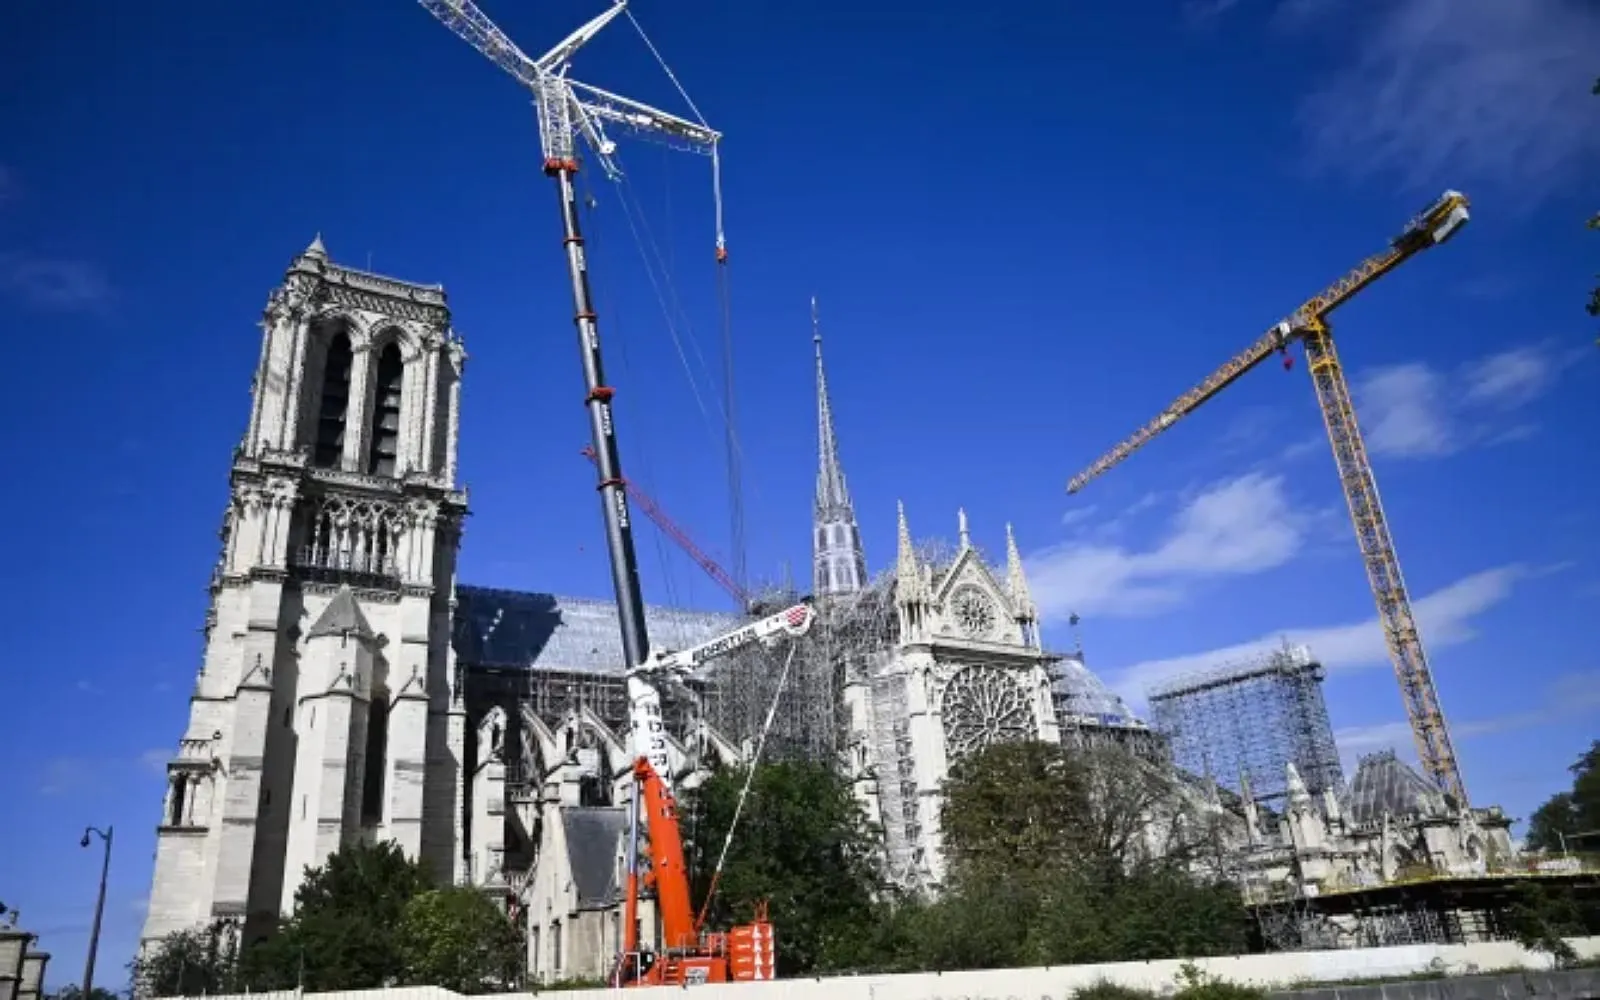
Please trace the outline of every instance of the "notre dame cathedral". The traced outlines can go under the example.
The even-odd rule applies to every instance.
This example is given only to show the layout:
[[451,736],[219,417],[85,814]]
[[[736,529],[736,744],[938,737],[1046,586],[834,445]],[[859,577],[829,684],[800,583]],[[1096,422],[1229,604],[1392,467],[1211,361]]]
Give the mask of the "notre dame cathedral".
[[[394,841],[449,883],[477,885],[501,898],[527,930],[529,976],[537,981],[601,974],[619,945],[631,765],[620,632],[611,602],[456,585],[456,563],[468,498],[456,469],[464,347],[452,331],[444,290],[335,265],[319,238],[295,258],[267,304],[247,430],[234,454],[202,657],[187,727],[171,760],[144,941],[218,920],[252,938],[290,910],[304,871],[350,841]],[[841,465],[816,335],[820,461],[813,527],[813,589],[826,631],[785,697],[811,721],[786,734],[807,752],[839,761],[885,834],[889,869],[906,882],[936,885],[940,874],[938,788],[952,761],[995,740],[1062,737],[1089,727],[1137,735],[1149,732],[1075,657],[1044,650],[1018,551],[1008,528],[1005,567],[991,566],[969,539],[965,515],[958,517],[959,545],[939,557],[914,547],[901,510],[895,567],[872,580]],[[671,764],[683,789],[717,768],[749,759],[766,700],[723,698],[727,684],[687,702],[667,697]],[[739,614],[651,606],[646,615],[653,642],[677,649],[738,626]],[[642,932],[650,939],[654,916],[644,907]]]

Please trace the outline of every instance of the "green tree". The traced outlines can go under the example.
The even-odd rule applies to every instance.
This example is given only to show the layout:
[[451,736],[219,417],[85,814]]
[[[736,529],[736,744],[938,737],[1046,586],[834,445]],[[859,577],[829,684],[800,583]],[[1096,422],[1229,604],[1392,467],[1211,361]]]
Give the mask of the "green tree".
[[1086,805],[1089,787],[1086,769],[1056,745],[1035,741],[998,744],[957,762],[949,774],[941,820],[947,864],[963,878],[981,878],[992,875],[1033,878],[1059,874],[1081,862],[1088,849]]
[[302,985],[307,991],[370,989],[402,981],[406,965],[398,932],[408,903],[433,885],[430,876],[418,860],[408,859],[396,843],[386,842],[378,845],[358,844],[344,846],[320,867],[308,868],[296,894],[294,914],[267,939],[246,949],[239,967],[240,980],[254,990],[287,989]]
[[1530,815],[1526,843],[1529,848],[1552,852],[1561,850],[1564,844],[1571,849],[1600,849],[1600,740],[1595,740],[1569,769],[1573,777],[1572,790],[1556,793]]
[[514,924],[482,893],[470,887],[454,887],[424,891],[407,902],[399,925],[398,944],[404,959],[403,982],[440,986],[465,994],[511,990],[521,977],[524,947]]
[[236,982],[235,976],[237,955],[232,945],[232,939],[219,923],[176,931],[142,951],[129,964],[130,979],[136,996],[197,996],[231,992]]
[[942,827],[950,872],[944,895],[926,909],[918,957],[924,964],[944,968],[1134,960],[1225,953],[1244,946],[1247,926],[1239,890],[1219,877],[1202,877],[1215,831],[1174,773],[1116,748],[1070,751],[1051,743],[997,744],[956,764],[945,787]]
[[1571,965],[1579,958],[1576,952],[1564,938],[1586,934],[1586,925],[1595,915],[1591,912],[1587,914],[1574,898],[1570,887],[1554,887],[1533,883],[1518,886],[1514,900],[1507,913],[1509,927],[1518,942],[1530,950],[1547,952],[1559,966]]
[[[766,901],[778,934],[777,969],[784,977],[857,967],[873,959],[870,943],[880,928],[879,841],[846,780],[825,764],[795,761],[758,765],[707,914],[708,927],[723,928],[752,919],[756,903]],[[741,768],[720,771],[685,797],[682,820],[693,899],[700,903],[711,893],[713,874],[748,772]]]
[[46,995],[46,1000],[119,1000],[117,994],[102,987],[93,987],[86,998],[78,984],[71,984],[61,988],[53,993]]

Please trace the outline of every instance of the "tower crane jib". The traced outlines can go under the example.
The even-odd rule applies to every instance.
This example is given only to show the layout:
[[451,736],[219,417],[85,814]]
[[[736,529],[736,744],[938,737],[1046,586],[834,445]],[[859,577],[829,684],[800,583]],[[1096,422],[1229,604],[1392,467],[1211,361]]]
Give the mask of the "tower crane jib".
[[1347,383],[1336,352],[1326,317],[1378,278],[1416,254],[1450,240],[1470,219],[1469,199],[1451,189],[1410,220],[1385,250],[1373,255],[1313,297],[1167,407],[1163,412],[1072,478],[1066,490],[1073,494],[1118,464],[1273,354],[1285,355],[1292,340],[1302,342],[1321,412],[1413,733],[1419,759],[1431,780],[1465,807],[1466,792],[1403,579]]

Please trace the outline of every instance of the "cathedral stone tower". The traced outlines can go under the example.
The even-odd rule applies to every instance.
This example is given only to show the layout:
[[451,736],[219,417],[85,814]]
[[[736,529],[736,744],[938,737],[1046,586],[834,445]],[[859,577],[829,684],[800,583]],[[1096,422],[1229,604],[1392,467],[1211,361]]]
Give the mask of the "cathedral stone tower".
[[813,563],[813,593],[819,598],[860,592],[866,583],[866,564],[859,531],[838,453],[822,354],[822,343],[816,301],[812,298],[812,312],[818,406],[819,468],[814,512]]
[[213,574],[203,661],[191,700],[190,721],[171,763],[144,940],[221,919],[251,935],[290,908],[305,869],[352,840],[393,840],[451,882],[463,878],[461,764],[466,716],[449,641],[455,565],[467,494],[455,484],[463,347],[452,331],[444,290],[349,269],[331,262],[319,237],[295,259],[268,301],[247,433],[235,452],[219,562]]

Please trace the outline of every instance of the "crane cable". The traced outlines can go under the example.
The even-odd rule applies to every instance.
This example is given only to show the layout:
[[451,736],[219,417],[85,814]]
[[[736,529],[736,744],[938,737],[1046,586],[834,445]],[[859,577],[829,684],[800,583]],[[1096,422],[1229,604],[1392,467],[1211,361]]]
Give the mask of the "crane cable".
[[[799,644],[792,642],[780,673],[774,696],[770,704],[751,760],[746,770],[743,783],[736,802],[734,813],[725,836],[700,912],[696,918],[695,929],[697,935],[704,924],[717,889],[738,823],[750,793],[754,777],[786,686],[786,682]],[[762,648],[761,655],[771,660],[772,655]]]
[[[605,228],[598,224],[598,201],[585,173],[578,175],[581,209],[584,213],[589,251],[592,256],[599,256],[602,242],[597,236]],[[619,334],[615,340],[624,377],[631,379],[631,368],[627,337],[621,334],[621,318],[616,299],[602,285],[594,291],[602,314],[610,316],[612,328]],[[656,556],[661,566],[667,601],[671,605],[679,604],[678,590],[666,544],[660,532],[652,532]],[[649,448],[638,448],[635,453],[643,475],[636,473],[628,478],[648,484],[656,480]],[[684,638],[680,635],[672,637],[679,642]]]
[[[722,329],[724,398],[723,402],[724,440],[729,490],[730,518],[730,545],[732,549],[735,582],[742,588],[747,586],[745,559],[745,531],[741,467],[742,451],[738,437],[734,400],[731,301],[726,267],[728,258],[726,243],[719,143],[713,142],[710,149],[714,211],[715,256],[718,266],[718,292]],[[630,8],[624,8],[624,13],[664,74],[671,82],[700,125],[710,131],[710,127],[701,111],[648,35]]]

